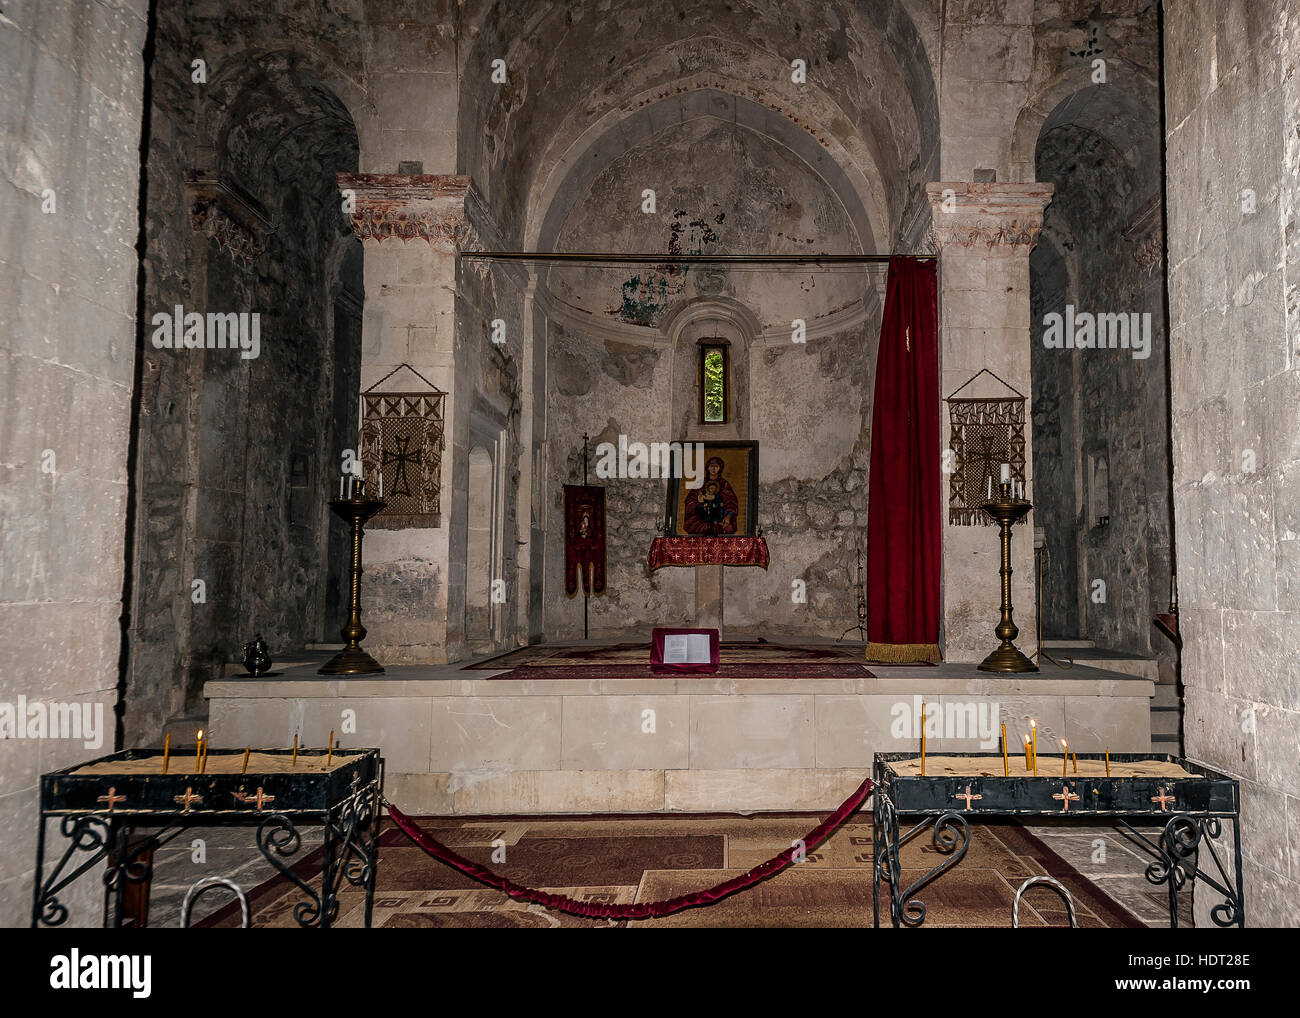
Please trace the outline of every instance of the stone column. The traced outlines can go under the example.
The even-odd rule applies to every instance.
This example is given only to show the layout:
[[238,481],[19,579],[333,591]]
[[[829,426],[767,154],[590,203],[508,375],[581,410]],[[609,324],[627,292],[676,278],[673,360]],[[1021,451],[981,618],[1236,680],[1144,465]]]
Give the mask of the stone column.
[[703,565],[695,567],[695,614],[694,625],[699,628],[717,628],[721,634],[723,624],[724,586],[724,565]]
[[[379,662],[387,664],[445,662],[447,658],[449,604],[464,604],[464,568],[452,576],[452,528],[459,525],[464,546],[466,520],[455,518],[450,508],[454,488],[452,423],[456,416],[455,365],[455,266],[458,247],[471,241],[464,207],[471,183],[465,175],[340,174],[338,187],[352,204],[351,223],[364,244],[365,290],[361,384],[364,391],[405,362],[444,392],[444,440],[441,467],[441,517],[432,524],[390,529],[379,519],[368,526],[364,548],[363,623],[369,631],[364,646]],[[425,388],[416,376],[403,369],[378,391],[406,391]]]
[[[1032,500],[1031,409],[1029,255],[1041,228],[1043,211],[1054,193],[1051,183],[995,183],[935,182],[927,184],[935,239],[940,252],[940,356],[941,400],[985,367],[1026,396],[1025,419],[1026,476]],[[998,645],[993,631],[998,622],[1000,553],[996,527],[952,525],[948,518],[949,475],[944,474],[941,501],[943,517],[943,628],[941,640],[945,661],[979,662]],[[1012,593],[1016,621],[1021,631],[1016,643],[1027,655],[1034,651],[1033,513],[1027,524],[1014,527]],[[962,396],[1008,395],[1007,391],[985,375]],[[940,455],[951,446],[947,406],[941,403]]]

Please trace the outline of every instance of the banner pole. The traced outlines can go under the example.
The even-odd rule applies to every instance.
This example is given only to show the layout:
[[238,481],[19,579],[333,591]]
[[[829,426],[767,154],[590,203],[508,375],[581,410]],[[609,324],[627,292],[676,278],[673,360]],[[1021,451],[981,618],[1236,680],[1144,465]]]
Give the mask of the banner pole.
[[[588,611],[590,594],[586,580],[586,572],[583,577],[584,609],[584,642],[589,638],[588,631],[589,624]],[[588,484],[588,433],[584,432],[583,436],[583,483],[584,489]]]

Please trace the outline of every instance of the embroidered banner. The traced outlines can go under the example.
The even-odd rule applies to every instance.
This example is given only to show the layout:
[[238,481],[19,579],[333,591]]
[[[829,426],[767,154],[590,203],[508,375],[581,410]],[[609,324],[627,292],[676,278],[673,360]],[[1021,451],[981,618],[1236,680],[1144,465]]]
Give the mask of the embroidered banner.
[[603,594],[606,588],[605,567],[605,488],[598,486],[564,485],[565,516],[565,591],[570,598],[577,593],[578,576],[581,571],[584,595]]

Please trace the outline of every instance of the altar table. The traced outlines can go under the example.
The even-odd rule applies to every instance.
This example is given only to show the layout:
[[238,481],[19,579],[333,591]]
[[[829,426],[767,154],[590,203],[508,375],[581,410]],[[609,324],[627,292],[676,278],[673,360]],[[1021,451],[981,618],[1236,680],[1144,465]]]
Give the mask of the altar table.
[[649,566],[652,571],[665,566],[700,566],[707,565],[768,567],[770,559],[765,537],[668,536],[654,538],[649,553]]

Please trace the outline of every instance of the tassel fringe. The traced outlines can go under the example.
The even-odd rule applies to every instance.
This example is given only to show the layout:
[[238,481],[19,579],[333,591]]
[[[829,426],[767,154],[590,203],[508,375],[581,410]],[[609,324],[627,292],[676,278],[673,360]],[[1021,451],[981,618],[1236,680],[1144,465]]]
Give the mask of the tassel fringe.
[[870,642],[866,645],[865,656],[867,661],[882,663],[906,663],[919,661],[937,663],[941,661],[942,657],[937,644],[895,644]]

